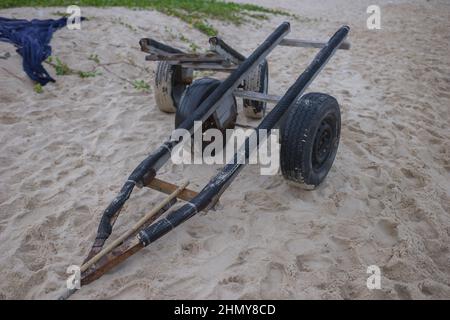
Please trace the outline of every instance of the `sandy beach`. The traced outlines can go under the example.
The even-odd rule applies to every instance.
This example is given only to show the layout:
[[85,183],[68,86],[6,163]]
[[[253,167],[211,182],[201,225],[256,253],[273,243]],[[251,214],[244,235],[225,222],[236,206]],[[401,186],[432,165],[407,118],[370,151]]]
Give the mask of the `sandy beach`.
[[[349,24],[351,51],[340,50],[307,90],[328,93],[336,97],[341,106],[342,130],[338,154],[326,181],[315,191],[307,191],[288,185],[281,175],[262,176],[257,165],[247,166],[223,195],[217,209],[199,214],[74,295],[76,299],[450,299],[450,4],[446,1],[376,1],[381,9],[381,30],[368,30],[366,9],[372,1],[314,0],[245,1],[280,9],[297,14],[297,19],[272,14],[269,21],[252,20],[239,26],[212,20],[223,39],[248,56],[281,21],[291,21],[290,38],[326,40],[343,24]],[[42,94],[33,90],[34,84],[22,70],[22,60],[12,45],[0,41],[0,53],[9,53],[10,57],[0,61],[0,299],[55,299],[65,286],[67,266],[82,263],[92,244],[102,212],[140,161],[171,134],[175,115],[160,112],[155,105],[154,89],[138,90],[131,84],[138,79],[153,85],[156,63],[145,61],[138,43],[142,37],[151,37],[188,51],[191,44],[182,40],[181,34],[201,48],[207,48],[208,37],[180,20],[152,10],[133,10],[122,8],[82,8],[82,15],[88,17],[80,30],[61,29],[54,34],[51,43],[53,54],[73,68],[89,71],[96,64],[89,56],[97,55],[101,65],[97,76],[82,79],[76,75],[56,76],[54,68],[44,65],[57,81],[44,86]],[[315,55],[316,49],[280,47],[269,56],[269,93],[282,95]],[[134,191],[115,227],[112,239],[126,230],[164,196],[147,188]],[[160,172],[162,178],[176,183],[185,178],[190,180],[192,189],[199,190],[221,166],[193,165],[175,165],[168,162]],[[0,11],[1,17],[33,19],[58,18],[54,13],[66,8],[13,8]],[[381,268],[381,290],[370,290],[366,287],[367,269],[372,264]],[[255,125],[259,122],[245,119],[240,103],[238,122]]]

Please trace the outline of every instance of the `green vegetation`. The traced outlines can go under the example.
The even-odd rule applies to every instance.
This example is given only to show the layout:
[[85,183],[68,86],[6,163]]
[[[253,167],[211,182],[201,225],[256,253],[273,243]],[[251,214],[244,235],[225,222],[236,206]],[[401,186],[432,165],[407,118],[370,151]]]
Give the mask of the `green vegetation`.
[[82,78],[85,78],[94,77],[98,75],[99,75],[101,74],[95,71],[78,71],[78,75]]
[[114,23],[117,23],[127,28],[132,31],[136,32],[137,30],[136,28],[129,24],[125,22],[119,17],[120,18],[115,18],[111,21]]
[[143,80],[135,80],[133,83],[134,88],[138,90],[146,91],[150,90],[150,85]]
[[210,77],[214,76],[215,72],[211,70],[194,70],[193,78],[197,78]]
[[[56,75],[67,75],[72,74],[75,72],[65,63],[61,62],[61,60],[60,59],[56,57],[56,59],[55,57],[56,63],[53,65],[55,69]],[[50,56],[49,58],[49,62],[53,61],[52,60]]]
[[[69,75],[77,75],[81,78],[85,78],[94,77],[101,74],[95,70],[95,69],[91,71],[87,71],[77,70],[70,68],[67,64],[63,62],[57,57],[52,57],[51,55],[45,62],[50,65],[55,69],[56,75],[60,76]],[[96,62],[99,63],[99,60],[97,55],[91,55],[88,59]],[[55,62],[52,61],[54,60]]]
[[118,6],[122,7],[154,9],[167,15],[176,17],[189,24],[203,33],[209,36],[213,36],[217,34],[217,30],[208,22],[208,19],[214,19],[233,23],[239,25],[249,18],[264,20],[268,19],[267,14],[282,15],[294,17],[296,16],[284,11],[263,7],[258,5],[241,3],[227,2],[219,0],[2,0],[0,3],[0,8],[19,7],[27,6],[32,7],[47,6],[47,7],[75,5],[84,6],[107,7]]
[[198,51],[200,48],[199,46],[190,40],[182,34],[180,34],[179,37],[180,40],[188,44],[191,51],[192,52],[194,53]]
[[[128,79],[124,78],[108,69],[106,65],[114,64],[118,64],[118,62],[101,64],[99,58],[97,54],[90,54],[88,59],[98,64],[89,71],[84,71],[70,68],[67,64],[63,62],[57,57],[50,56],[45,62],[54,68],[56,73],[58,76],[71,75],[77,75],[82,79],[94,77],[103,74],[96,70],[101,67],[106,71],[110,73],[121,80],[127,82],[133,86],[136,90],[143,91],[150,91],[150,85],[143,80],[137,80],[131,81]],[[35,85],[34,89],[37,93],[41,93],[43,88],[39,85]],[[120,63],[126,63],[130,65],[135,65],[131,59],[127,61],[119,62]]]
[[205,20],[201,21],[197,20],[198,21],[193,21],[192,24],[194,27],[203,33],[210,37],[214,36],[218,34],[218,31]]
[[198,52],[201,48],[195,43],[185,36],[184,34],[180,33],[176,33],[170,28],[166,26],[165,27],[165,32],[169,35],[170,39],[174,40],[178,39],[183,42],[189,45],[190,50],[194,53]]
[[97,54],[92,54],[88,57],[88,61],[89,60],[96,62],[98,65],[100,62],[100,60]]
[[[51,13],[53,14],[53,15],[61,17],[68,17],[71,15],[65,12],[60,11],[56,11]],[[1,7],[1,3],[0,5]]]
[[33,88],[35,92],[39,94],[43,92],[43,88],[41,84],[40,83],[36,83],[38,84],[35,84],[34,88]]

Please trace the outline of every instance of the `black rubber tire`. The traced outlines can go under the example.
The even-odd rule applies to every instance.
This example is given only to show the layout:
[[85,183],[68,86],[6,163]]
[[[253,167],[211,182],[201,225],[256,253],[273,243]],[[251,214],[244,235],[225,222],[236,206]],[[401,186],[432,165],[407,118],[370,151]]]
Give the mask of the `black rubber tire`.
[[[197,79],[186,89],[182,96],[180,104],[176,112],[175,119],[175,128],[176,128],[197,109],[200,104],[204,101],[221,82],[218,79],[206,78]],[[202,128],[202,132],[204,132],[208,129],[212,128],[216,128],[220,130],[225,134],[226,129],[234,128],[237,116],[237,105],[234,96],[230,96],[230,99],[225,99],[224,103],[228,103],[231,104],[230,108],[233,108],[233,114],[231,119],[227,123],[226,128],[219,128],[215,118],[215,114],[211,115],[203,124]],[[207,145],[205,142],[204,147]]]
[[332,165],[336,155],[339,143],[341,122],[339,105],[336,99],[329,95],[321,93],[308,93],[303,96],[289,108],[285,121],[281,127],[280,165],[283,176],[290,182],[305,189],[313,189],[319,185],[326,177]]
[[[220,80],[209,78],[202,78],[194,81],[184,92],[179,106],[175,115],[175,128],[176,128],[197,109],[200,104],[214,91],[220,83]],[[219,129],[224,135],[223,143],[224,147],[226,143],[226,129],[233,129],[236,123],[237,113],[237,106],[235,96],[231,96],[228,102],[232,104],[229,108],[234,108],[234,115],[227,123],[226,128],[219,128],[213,113],[203,124],[202,133],[209,129],[214,128]],[[202,148],[204,150],[206,146],[212,142],[203,141]]]
[[[197,109],[200,104],[214,91],[220,83],[220,81],[216,79],[210,78],[202,78],[194,81],[183,93],[181,99],[180,104],[176,111],[175,120],[175,128],[176,128]],[[203,123],[203,131],[214,127],[214,121],[212,115],[208,120]]]
[[[267,94],[268,90],[269,72],[268,68],[268,64],[265,59],[263,63],[259,64],[255,71],[246,79],[244,81],[243,89],[247,91],[252,91]],[[266,103],[258,101],[243,99],[243,106],[244,114],[249,118],[256,119],[260,119],[263,115],[263,111],[266,107]]]
[[176,112],[183,93],[187,86],[189,81],[192,81],[193,73],[192,69],[187,69],[177,65],[172,65],[165,61],[159,61],[157,67],[155,78],[155,98],[157,107],[163,112],[172,113]]

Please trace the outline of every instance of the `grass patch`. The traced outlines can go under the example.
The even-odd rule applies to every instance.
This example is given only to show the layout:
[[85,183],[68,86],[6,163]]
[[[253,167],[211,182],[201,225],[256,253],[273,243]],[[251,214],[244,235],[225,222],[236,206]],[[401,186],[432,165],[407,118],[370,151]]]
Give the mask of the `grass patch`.
[[[77,75],[81,78],[87,78],[94,77],[101,74],[95,70],[89,71],[76,70],[71,68],[65,63],[63,62],[57,57],[50,56],[45,62],[53,67],[55,70],[56,75],[60,76],[71,75]],[[96,55],[91,55],[88,59],[94,61],[98,63],[99,61],[98,56]]]
[[119,17],[120,18],[115,18],[111,21],[114,23],[117,23],[127,28],[132,31],[137,32],[137,29],[131,25],[125,22]]
[[134,88],[141,91],[149,91],[150,89],[150,85],[143,80],[135,80],[133,83]]
[[213,36],[217,34],[217,30],[213,25],[208,22],[208,19],[214,19],[229,22],[238,25],[249,19],[268,20],[268,14],[297,17],[285,11],[267,8],[262,6],[251,4],[229,2],[225,2],[220,0],[2,0],[0,3],[0,8],[21,7],[34,7],[80,5],[78,6],[111,7],[116,6],[134,8],[141,8],[154,9],[167,15],[176,17],[187,23],[208,36]]
[[189,46],[191,52],[194,53],[198,52],[202,49],[199,46],[188,38],[182,33],[176,33],[170,28],[166,26],[165,27],[165,31],[169,36],[171,40],[179,40],[185,43]]
[[193,24],[194,28],[198,29],[200,31],[210,37],[214,36],[218,34],[218,31],[211,25],[206,21],[195,21]]
[[191,51],[191,52],[195,52],[194,53],[200,50],[200,47],[196,44],[190,40],[182,34],[179,37],[180,40],[188,44]]
[[96,62],[98,65],[100,62],[100,60],[97,54],[92,54],[88,57],[88,61],[89,60]]
[[80,78],[85,78],[94,77],[98,75],[99,75],[101,74],[95,71],[78,71],[78,76],[79,74]]
[[40,83],[36,83],[38,84],[35,84],[33,88],[35,92],[39,94],[43,92],[43,88],[41,84]]
[[65,12],[59,11],[54,11],[56,12],[52,12],[53,15],[61,17],[68,17],[71,15]]
[[[54,65],[55,71],[57,76],[68,75],[73,74],[74,72],[67,64],[62,62],[57,56],[55,59],[55,61],[56,61]],[[53,57],[49,57],[48,62],[51,63],[53,59],[51,58]]]
[[[55,71],[58,76],[71,75],[78,75],[81,79],[90,78],[102,75],[103,74],[96,69],[102,67],[106,71],[110,73],[121,80],[126,82],[132,85],[135,90],[142,91],[150,92],[151,88],[149,84],[143,80],[136,80],[132,81],[127,79],[116,73],[111,71],[107,66],[114,64],[118,64],[122,62],[117,62],[100,64],[100,60],[97,54],[90,54],[88,59],[98,64],[90,70],[86,71],[74,69],[69,67],[66,63],[62,62],[58,57],[51,56],[44,61],[47,64],[53,67]],[[41,93],[43,88],[39,85],[35,85],[33,90],[37,93]],[[130,65],[136,66],[132,60],[128,60],[121,63],[126,63]]]

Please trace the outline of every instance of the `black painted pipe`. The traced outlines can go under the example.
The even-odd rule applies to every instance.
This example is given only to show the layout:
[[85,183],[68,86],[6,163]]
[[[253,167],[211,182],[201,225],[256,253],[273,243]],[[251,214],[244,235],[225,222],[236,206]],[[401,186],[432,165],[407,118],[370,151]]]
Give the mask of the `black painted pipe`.
[[[165,217],[159,220],[143,230],[139,231],[138,237],[142,244],[146,246],[158,239],[175,227],[209,206],[213,204],[229,185],[244,166],[246,162],[239,164],[237,160],[240,154],[235,153],[233,163],[228,164],[204,187],[200,193],[189,202],[177,210],[170,213]],[[253,134],[258,135],[259,129],[265,129],[269,131],[277,126],[280,121],[289,108],[303,93],[310,83],[325,65],[346,37],[349,31],[349,26],[343,26],[332,36],[328,42],[319,52],[311,63],[288,90],[274,108],[262,121]],[[247,160],[251,150],[249,150],[249,137],[246,141],[245,156]],[[260,142],[258,138],[256,148],[257,148]]]

